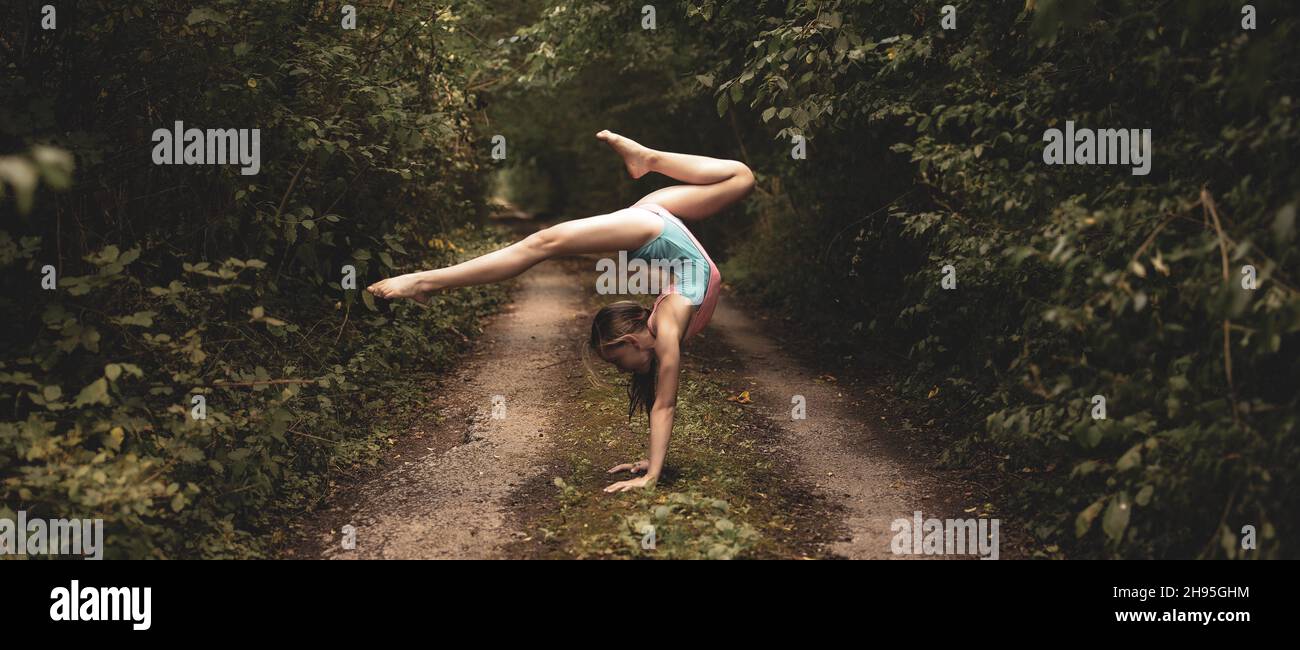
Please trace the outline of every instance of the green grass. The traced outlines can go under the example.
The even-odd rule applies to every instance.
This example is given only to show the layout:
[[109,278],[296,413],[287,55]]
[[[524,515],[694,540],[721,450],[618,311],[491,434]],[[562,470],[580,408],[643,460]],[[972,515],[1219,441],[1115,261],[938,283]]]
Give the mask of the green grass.
[[[655,488],[609,495],[602,488],[630,474],[608,475],[606,470],[616,464],[645,458],[648,437],[645,417],[639,414],[629,427],[626,417],[626,397],[620,387],[625,379],[611,369],[599,369],[604,386],[588,386],[574,404],[556,438],[561,474],[552,477],[546,512],[528,523],[535,554],[545,557],[697,559],[770,558],[804,557],[817,530],[795,519],[805,511],[790,502],[801,497],[786,486],[774,490],[774,478],[782,474],[781,460],[762,451],[753,434],[757,417],[725,399],[727,391],[715,381],[683,375],[666,469]],[[653,526],[655,545],[642,544]]]

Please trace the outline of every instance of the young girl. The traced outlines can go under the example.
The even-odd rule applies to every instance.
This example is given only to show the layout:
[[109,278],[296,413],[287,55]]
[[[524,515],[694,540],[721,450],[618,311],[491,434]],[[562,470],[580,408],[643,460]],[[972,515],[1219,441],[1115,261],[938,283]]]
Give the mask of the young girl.
[[596,135],[620,155],[633,179],[654,171],[688,184],[668,187],[649,194],[632,206],[609,214],[568,221],[539,231],[512,245],[454,266],[388,278],[367,287],[375,296],[388,299],[407,298],[424,303],[433,291],[506,280],[551,257],[630,250],[629,257],[674,268],[695,268],[697,273],[673,273],[670,284],[649,310],[632,301],[615,302],[600,309],[594,317],[589,344],[594,353],[631,375],[629,418],[639,409],[648,413],[650,428],[649,459],[613,466],[608,473],[628,472],[644,475],[607,486],[605,492],[619,492],[654,484],[662,472],[674,419],[682,343],[703,329],[710,319],[721,288],[719,270],[681,220],[703,220],[745,197],[754,187],[753,173],[741,162],[648,149],[634,141],[605,130]]

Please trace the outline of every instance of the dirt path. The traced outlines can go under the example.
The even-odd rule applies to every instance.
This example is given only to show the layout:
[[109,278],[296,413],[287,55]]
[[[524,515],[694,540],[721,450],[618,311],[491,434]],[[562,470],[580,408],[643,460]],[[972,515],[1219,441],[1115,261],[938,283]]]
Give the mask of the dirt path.
[[[897,556],[890,551],[891,523],[898,518],[911,520],[916,510],[927,516],[950,517],[957,509],[945,486],[918,463],[900,459],[898,449],[887,437],[873,428],[869,413],[851,403],[836,384],[817,377],[763,332],[761,326],[724,297],[718,305],[709,329],[724,338],[745,366],[755,407],[785,432],[803,478],[830,501],[843,505],[848,534],[829,546],[832,554],[852,559],[876,559],[925,556]],[[792,418],[793,397],[803,396],[806,406],[805,419]]]
[[[563,373],[577,352],[580,285],[562,261],[541,264],[522,277],[509,307],[489,325],[475,347],[476,353],[442,383],[434,407],[440,412],[439,431],[411,433],[414,438],[450,440],[446,450],[415,446],[376,476],[351,489],[352,493],[321,514],[313,535],[319,557],[338,559],[377,558],[500,558],[501,547],[522,532],[511,529],[509,498],[515,486],[540,472],[539,461],[547,449],[553,410],[560,405],[553,390],[567,381]],[[343,525],[355,526],[355,549],[345,550],[341,543]],[[503,418],[493,418],[494,397],[505,409]]]

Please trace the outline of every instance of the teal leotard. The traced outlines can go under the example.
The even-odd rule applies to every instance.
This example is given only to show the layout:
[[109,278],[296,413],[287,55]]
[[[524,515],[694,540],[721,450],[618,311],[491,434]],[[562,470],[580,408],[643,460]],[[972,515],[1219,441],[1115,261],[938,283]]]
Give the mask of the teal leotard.
[[650,263],[657,261],[662,264],[681,262],[680,267],[671,266],[674,286],[672,292],[679,293],[688,299],[692,305],[702,305],[708,292],[713,264],[686,228],[677,217],[657,206],[648,204],[636,207],[648,210],[662,217],[664,225],[660,235],[630,253],[628,258],[638,258]]

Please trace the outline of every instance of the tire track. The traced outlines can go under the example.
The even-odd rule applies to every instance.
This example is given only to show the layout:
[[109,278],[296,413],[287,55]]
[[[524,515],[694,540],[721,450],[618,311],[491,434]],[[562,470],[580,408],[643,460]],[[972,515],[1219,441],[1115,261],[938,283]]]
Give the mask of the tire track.
[[[442,428],[463,429],[464,444],[399,464],[360,484],[346,503],[337,503],[318,523],[314,538],[321,550],[319,557],[334,559],[448,559],[501,558],[503,545],[523,533],[512,529],[510,496],[515,487],[538,474],[549,444],[548,427],[555,421],[556,389],[568,383],[562,361],[573,361],[579,333],[581,286],[562,260],[540,264],[522,276],[510,306],[489,325],[477,345],[475,355],[440,384],[448,390],[437,399],[444,402]],[[341,530],[344,524],[355,526],[355,549],[342,549]],[[505,418],[493,419],[494,395],[504,397]]]
[[[822,381],[762,332],[760,326],[724,297],[718,305],[709,328],[734,348],[746,370],[755,406],[785,433],[803,478],[831,502],[843,505],[845,534],[827,548],[835,555],[853,559],[883,559],[917,557],[894,555],[889,546],[895,534],[889,526],[897,518],[912,519],[914,511],[922,511],[927,516],[949,517],[954,508],[944,500],[930,497],[944,493],[939,481],[917,465],[897,458],[882,435],[874,431],[867,418],[834,386]],[[806,419],[792,419],[792,397],[800,394],[806,399]]]

